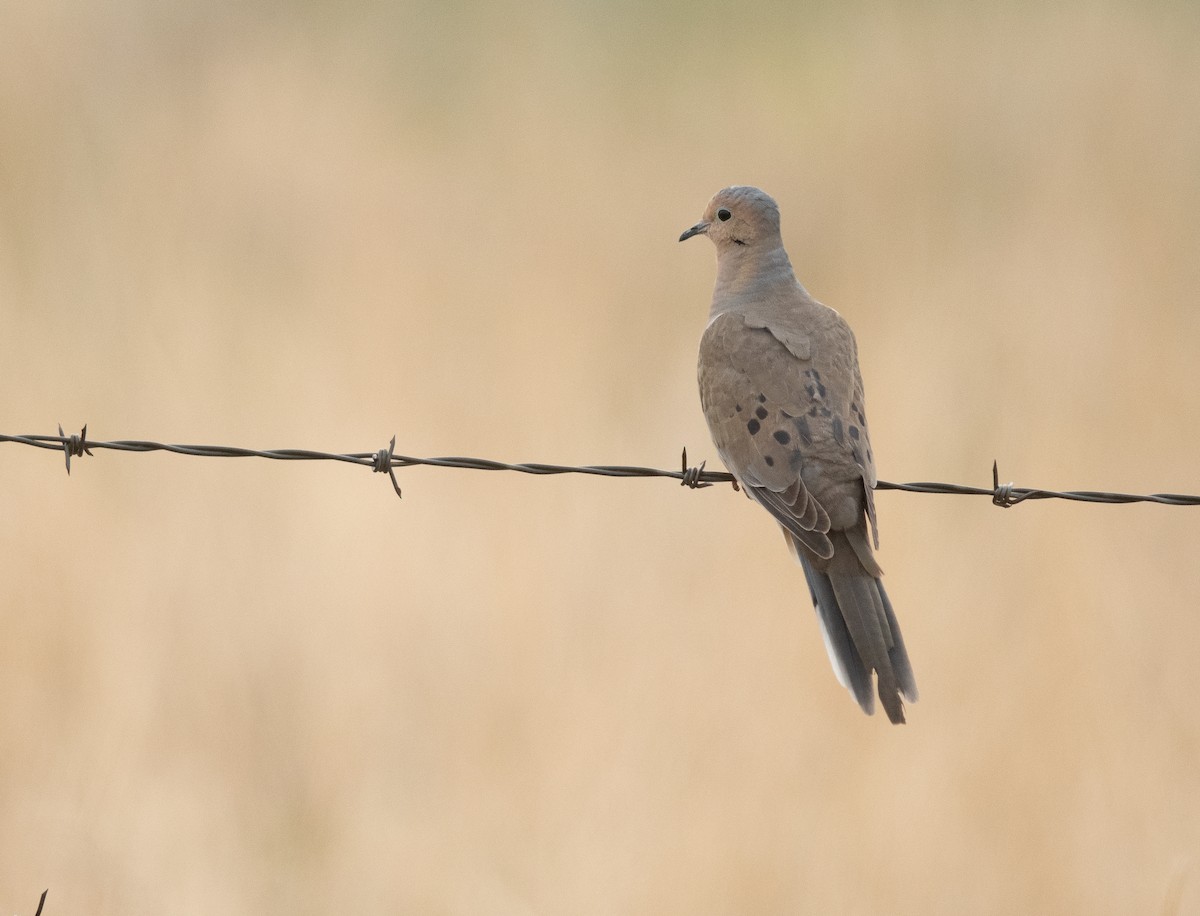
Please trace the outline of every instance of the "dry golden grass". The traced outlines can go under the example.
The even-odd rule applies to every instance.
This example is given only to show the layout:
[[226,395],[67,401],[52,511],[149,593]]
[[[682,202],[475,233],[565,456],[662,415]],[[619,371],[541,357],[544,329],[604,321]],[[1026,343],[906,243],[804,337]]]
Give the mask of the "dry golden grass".
[[[1200,17],[1194,4],[824,6],[680,4],[307,5],[291,12],[235,4],[53,3],[8,6],[0,22],[0,432],[41,432],[88,423],[93,436],[366,451],[397,432],[402,452],[567,462],[671,463],[681,444],[711,456],[695,393],[693,359],[713,277],[711,250],[673,242],[722,184],[759,183],[782,202],[785,238],[806,286],[847,315],[859,336],[881,477],[982,482],[995,456],[1005,477],[1041,486],[1196,492],[1200,374]],[[53,454],[4,445],[0,670],[0,912],[28,912],[48,885],[47,913],[1105,913],[1200,912],[1200,520],[1192,509],[1030,503],[1007,513],[968,499],[881,494],[882,558],[924,694],[903,730],[862,716],[830,674],[801,577],[767,518],[725,488],[689,493],[667,483],[406,470],[402,503],[382,479],[357,469],[98,453],[66,478]]]

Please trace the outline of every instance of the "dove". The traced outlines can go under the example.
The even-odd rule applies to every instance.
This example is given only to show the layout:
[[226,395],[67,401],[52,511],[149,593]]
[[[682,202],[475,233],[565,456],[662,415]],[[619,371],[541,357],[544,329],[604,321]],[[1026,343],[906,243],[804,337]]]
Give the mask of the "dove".
[[867,422],[855,337],[840,313],[814,300],[796,278],[781,238],[779,209],[774,199],[756,187],[734,186],[719,191],[707,205],[702,220],[681,234],[680,241],[704,234],[716,247],[717,273],[709,319],[699,346],[698,377],[701,405],[718,454],[745,494],[773,517],[803,570],[834,673],[868,715],[874,713],[876,684],[880,701],[892,724],[905,722],[903,699],[914,703],[919,695],[906,648],[873,551],[879,546],[873,491],[877,479]]

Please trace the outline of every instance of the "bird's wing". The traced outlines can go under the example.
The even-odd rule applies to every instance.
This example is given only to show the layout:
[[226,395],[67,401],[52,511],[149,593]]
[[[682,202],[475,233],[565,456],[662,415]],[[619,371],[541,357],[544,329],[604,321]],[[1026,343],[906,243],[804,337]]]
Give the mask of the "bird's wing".
[[812,491],[825,475],[843,479],[873,479],[874,467],[867,437],[853,338],[841,319],[810,334],[787,322],[761,321],[731,312],[716,316],[701,339],[698,376],[702,406],[715,443],[725,464],[746,488],[748,494],[767,509],[796,539],[822,558],[832,557],[829,514]]

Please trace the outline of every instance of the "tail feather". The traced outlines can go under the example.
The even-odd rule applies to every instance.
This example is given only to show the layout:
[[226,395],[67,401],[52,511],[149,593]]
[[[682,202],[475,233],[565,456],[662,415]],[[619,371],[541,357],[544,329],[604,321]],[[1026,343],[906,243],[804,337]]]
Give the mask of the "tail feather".
[[874,693],[870,670],[864,666],[843,617],[838,609],[837,601],[828,577],[816,572],[804,554],[798,550],[794,550],[807,579],[828,657],[839,682],[850,691],[864,712],[869,715],[874,713]]
[[875,669],[878,680],[877,688],[880,700],[892,723],[904,722],[904,714],[883,628],[885,616],[874,580],[863,575],[831,573],[829,577],[838,605],[864,666]]
[[911,664],[906,651],[901,631],[892,606],[882,582],[876,579],[876,584],[886,616],[892,638],[892,642],[888,653],[901,695],[910,702],[916,702],[919,696]]
[[[880,572],[869,552],[864,532],[854,531],[855,537],[847,537],[847,531],[830,531],[835,556],[828,560],[815,556],[785,530],[788,545],[804,569],[831,663],[840,682],[849,689],[865,713],[872,714],[874,710],[872,671],[877,675],[879,698],[892,723],[905,722],[902,697],[911,701],[917,700],[916,684],[894,611],[881,582],[874,573]],[[868,552],[867,563],[858,555],[864,548]]]

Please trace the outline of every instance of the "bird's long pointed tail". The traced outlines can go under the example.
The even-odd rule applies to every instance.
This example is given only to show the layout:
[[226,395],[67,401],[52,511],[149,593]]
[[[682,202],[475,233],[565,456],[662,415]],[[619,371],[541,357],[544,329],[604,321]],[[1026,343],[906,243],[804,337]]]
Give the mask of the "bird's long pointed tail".
[[[830,660],[839,681],[850,690],[864,712],[873,715],[875,694],[872,672],[876,675],[878,696],[891,722],[899,724],[905,722],[902,698],[915,703],[918,693],[914,676],[895,614],[879,576],[881,571],[869,552],[864,532],[855,530],[851,536],[842,531],[829,532],[835,548],[833,559],[826,560],[813,556],[785,531],[789,546],[804,570]],[[859,553],[865,550],[867,555],[865,564]]]

